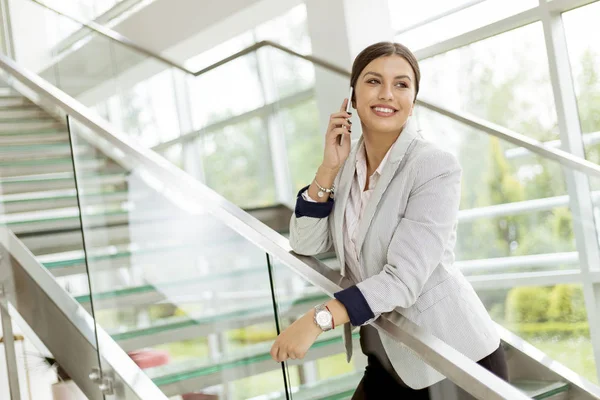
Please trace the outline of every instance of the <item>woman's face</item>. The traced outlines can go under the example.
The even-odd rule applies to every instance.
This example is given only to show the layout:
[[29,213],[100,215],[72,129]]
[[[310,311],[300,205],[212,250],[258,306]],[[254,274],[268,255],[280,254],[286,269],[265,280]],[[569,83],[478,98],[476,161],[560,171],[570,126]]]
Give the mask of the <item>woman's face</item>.
[[357,111],[363,126],[368,132],[391,133],[398,133],[412,114],[415,94],[415,80],[414,73],[408,61],[401,56],[393,55],[377,58],[369,63],[360,74],[355,86],[355,102],[354,107]]

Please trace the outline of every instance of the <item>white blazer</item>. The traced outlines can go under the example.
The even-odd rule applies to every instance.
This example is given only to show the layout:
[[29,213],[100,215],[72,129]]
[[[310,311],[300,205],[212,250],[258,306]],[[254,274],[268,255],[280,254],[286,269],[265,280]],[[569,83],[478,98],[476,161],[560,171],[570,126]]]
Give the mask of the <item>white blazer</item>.
[[[394,310],[425,329],[474,361],[478,361],[493,352],[500,345],[500,337],[488,313],[470,284],[459,270],[453,265],[462,170],[456,158],[451,154],[424,140],[417,132],[411,117],[407,123],[391,152],[361,220],[357,237],[357,248],[359,252],[361,289],[377,294],[377,300],[386,312]],[[356,154],[363,138],[355,146],[335,180],[336,193],[332,213],[326,218],[300,217],[292,216],[290,226],[290,245],[297,254],[314,255],[328,251],[333,247],[341,265],[341,275],[346,274],[343,246],[343,228],[344,212],[355,171]],[[412,388],[419,390],[446,378],[427,364],[408,348],[386,335],[380,335],[383,346],[395,370],[405,383]],[[343,329],[348,361],[352,354],[351,326],[349,322]]]

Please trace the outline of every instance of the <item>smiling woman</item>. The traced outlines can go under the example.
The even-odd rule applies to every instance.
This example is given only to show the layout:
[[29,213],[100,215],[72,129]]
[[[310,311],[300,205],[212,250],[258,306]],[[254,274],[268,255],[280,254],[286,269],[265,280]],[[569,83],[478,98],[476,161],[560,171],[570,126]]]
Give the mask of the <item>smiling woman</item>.
[[[397,43],[381,42],[368,47],[354,60],[350,82],[355,91],[352,98],[343,100],[339,111],[331,115],[326,134],[323,160],[311,184],[300,190],[290,228],[290,244],[295,252],[304,255],[314,255],[334,249],[342,267],[341,273],[355,284],[333,295],[335,299],[316,306],[282,332],[272,346],[271,355],[275,360],[302,359],[321,333],[343,325],[346,343],[350,344],[352,326],[360,326],[361,347],[369,362],[365,374],[352,399],[392,397],[428,399],[430,388],[444,382],[444,377],[404,347],[386,336],[380,336],[370,324],[382,314],[395,310],[502,378],[508,380],[507,365],[495,326],[476,293],[457,267],[453,265],[462,169],[453,155],[422,138],[411,119],[421,77],[417,60],[407,48]],[[357,111],[364,134],[352,149],[349,138],[339,145],[338,136],[351,134],[350,114],[345,111],[349,100]]]

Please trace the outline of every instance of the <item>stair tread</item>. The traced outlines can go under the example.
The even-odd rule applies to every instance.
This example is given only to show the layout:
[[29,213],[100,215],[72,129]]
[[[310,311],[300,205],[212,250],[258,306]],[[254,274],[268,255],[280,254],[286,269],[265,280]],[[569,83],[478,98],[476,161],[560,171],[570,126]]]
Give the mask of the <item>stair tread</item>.
[[[9,177],[4,177],[0,178],[0,185],[15,183],[28,183],[45,182],[51,180],[55,181],[58,180],[73,180],[74,178],[73,173],[69,172],[55,172],[57,173],[39,174],[25,175]],[[98,172],[100,173],[95,173],[90,177],[97,178],[112,178],[121,177],[125,179],[127,173],[108,173]],[[78,174],[78,177],[84,178],[87,176]]]
[[[26,192],[3,195],[0,195],[0,203],[6,204],[13,203],[18,203],[36,201],[47,201],[65,199],[77,199],[77,191],[74,187],[73,189],[65,189],[46,191],[30,192]],[[96,192],[86,192],[82,190],[81,193],[86,199],[111,195],[125,195],[129,193],[127,190],[107,190]]]
[[[0,167],[17,167],[21,166],[44,165],[71,164],[73,161],[71,157],[67,156],[60,155],[54,157],[43,159],[36,158],[32,156],[33,159],[26,159],[0,162]],[[99,162],[106,162],[109,160],[102,158],[91,158],[88,157],[84,158],[80,158],[77,162],[90,162],[94,161]]]
[[66,127],[61,126],[57,125],[56,129],[43,128],[39,129],[12,131],[0,131],[0,138],[5,137],[13,136],[34,135],[45,135],[60,134],[64,134],[67,139],[68,135],[68,131]]
[[510,383],[528,395],[528,396],[537,400],[546,398],[568,390],[569,386],[568,382],[554,381],[523,380],[516,380]]
[[5,123],[25,123],[38,122],[55,121],[59,122],[49,114],[43,115],[44,114],[33,117],[35,118],[21,117],[0,117],[0,124]]
[[[216,373],[222,373],[222,371],[240,366],[249,365],[263,361],[271,360],[270,350],[272,343],[268,342],[247,346],[221,357],[215,361],[207,359],[195,359],[171,363],[167,365],[145,369],[144,372],[153,380],[156,385],[161,386],[175,383]],[[331,346],[342,343],[342,338],[339,332],[333,330],[324,333],[317,339],[310,350],[327,346]],[[358,339],[358,333],[354,333],[352,338]],[[277,364],[273,362],[274,368],[278,368]]]
[[[320,381],[310,384],[305,384],[292,389],[294,400],[330,400],[344,398],[346,396],[351,397],[355,389],[363,375],[363,372],[354,372],[332,378]],[[510,383],[525,393],[530,397],[537,399],[542,399],[558,394],[557,390],[563,391],[568,389],[568,384],[564,382],[553,382],[529,380],[518,380]],[[273,398],[270,400],[286,399],[285,394],[283,393],[278,397]]]
[[[17,213],[0,215],[0,224],[4,224],[11,225],[36,222],[61,220],[65,220],[75,218],[79,218],[79,210],[76,206],[56,209]],[[91,216],[100,216],[126,214],[129,210],[127,206],[121,205],[117,206],[111,205],[99,205],[91,208],[86,215]]]
[[[153,335],[178,329],[223,321],[232,321],[232,319],[240,317],[248,318],[263,315],[268,318],[273,316],[272,299],[269,292],[265,292],[265,298],[252,301],[245,300],[236,307],[230,307],[227,309],[221,308],[217,311],[211,312],[203,312],[197,315],[175,316],[162,318],[147,324],[133,328],[116,329],[108,332],[114,340],[119,341]],[[326,294],[320,293],[320,291],[312,287],[306,293],[279,299],[277,304],[281,307],[287,307],[303,305],[307,308],[314,304],[329,298]],[[280,310],[280,314],[286,311]]]

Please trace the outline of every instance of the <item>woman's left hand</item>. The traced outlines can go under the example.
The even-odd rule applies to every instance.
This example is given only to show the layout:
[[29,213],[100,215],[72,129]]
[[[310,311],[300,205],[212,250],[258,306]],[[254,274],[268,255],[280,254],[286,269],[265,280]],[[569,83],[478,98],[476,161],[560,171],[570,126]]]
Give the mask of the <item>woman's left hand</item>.
[[278,362],[282,362],[288,359],[303,359],[308,350],[322,332],[321,328],[314,323],[314,310],[311,310],[292,324],[279,335],[273,345],[270,353],[273,359]]

